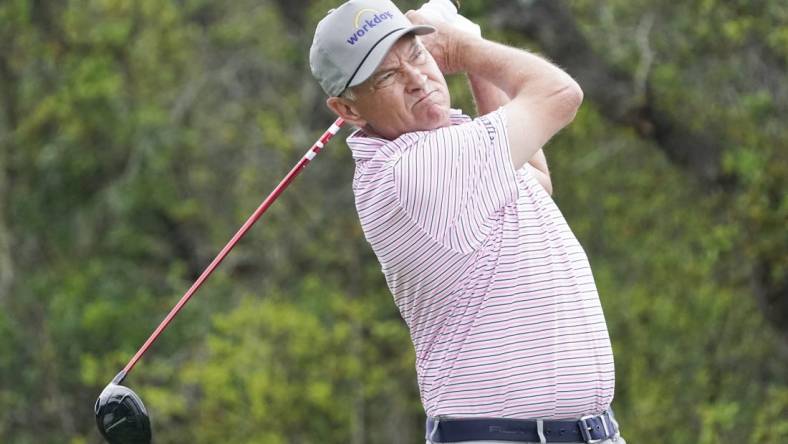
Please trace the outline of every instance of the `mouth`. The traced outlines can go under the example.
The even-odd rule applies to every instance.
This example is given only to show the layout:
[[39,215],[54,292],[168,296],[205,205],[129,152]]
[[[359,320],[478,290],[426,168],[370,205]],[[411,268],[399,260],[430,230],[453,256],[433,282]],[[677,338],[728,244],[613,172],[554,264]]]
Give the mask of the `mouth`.
[[437,90],[433,90],[422,97],[415,102],[413,106],[415,107],[415,106],[419,104],[432,95],[437,92]]

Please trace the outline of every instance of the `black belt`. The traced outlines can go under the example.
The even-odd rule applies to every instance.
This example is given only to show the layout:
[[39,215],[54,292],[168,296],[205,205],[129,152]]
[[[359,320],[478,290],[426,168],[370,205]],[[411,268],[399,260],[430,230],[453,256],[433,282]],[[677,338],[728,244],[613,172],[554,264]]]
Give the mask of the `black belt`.
[[611,412],[607,411],[597,416],[585,416],[578,420],[546,420],[542,421],[513,419],[489,418],[427,418],[427,440],[436,443],[450,443],[468,441],[492,440],[513,442],[578,443],[596,443],[614,437],[618,432],[618,426]]

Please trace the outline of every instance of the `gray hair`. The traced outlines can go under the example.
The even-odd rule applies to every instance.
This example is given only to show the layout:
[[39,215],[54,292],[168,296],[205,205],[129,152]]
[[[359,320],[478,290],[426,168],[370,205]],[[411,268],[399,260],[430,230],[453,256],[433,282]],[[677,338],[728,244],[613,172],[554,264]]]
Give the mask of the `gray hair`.
[[341,93],[340,93],[339,97],[341,97],[347,100],[352,102],[356,101],[357,98],[354,92],[352,87],[348,87]]

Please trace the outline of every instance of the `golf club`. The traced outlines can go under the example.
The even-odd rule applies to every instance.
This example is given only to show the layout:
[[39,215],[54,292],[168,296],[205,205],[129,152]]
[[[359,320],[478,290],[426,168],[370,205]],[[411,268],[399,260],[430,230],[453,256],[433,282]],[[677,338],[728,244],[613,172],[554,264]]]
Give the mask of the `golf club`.
[[343,119],[338,118],[313,145],[240,228],[172,309],[127,364],[102,391],[97,400],[94,409],[98,428],[103,437],[111,444],[146,444],[152,441],[152,428],[148,412],[139,396],[126,386],[121,385],[141,357],[150,347],[197,290],[223,260],[229,252],[294,179],[324,147],[327,142],[337,133],[344,123]]

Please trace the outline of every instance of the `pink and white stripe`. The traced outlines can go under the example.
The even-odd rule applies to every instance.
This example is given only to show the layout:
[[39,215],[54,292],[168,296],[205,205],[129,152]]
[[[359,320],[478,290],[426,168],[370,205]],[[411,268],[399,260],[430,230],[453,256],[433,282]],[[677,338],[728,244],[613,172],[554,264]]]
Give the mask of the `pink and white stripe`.
[[378,259],[401,314],[409,328],[416,353],[418,381],[425,410],[429,416],[540,418],[548,419],[571,418],[604,412],[612,400],[614,388],[613,357],[606,325],[587,257],[555,204],[526,167],[516,171],[511,163],[503,113],[498,111],[474,120],[455,111],[451,126],[437,130],[408,133],[392,141],[369,137],[359,130],[347,139],[357,165],[353,186],[361,226]]

